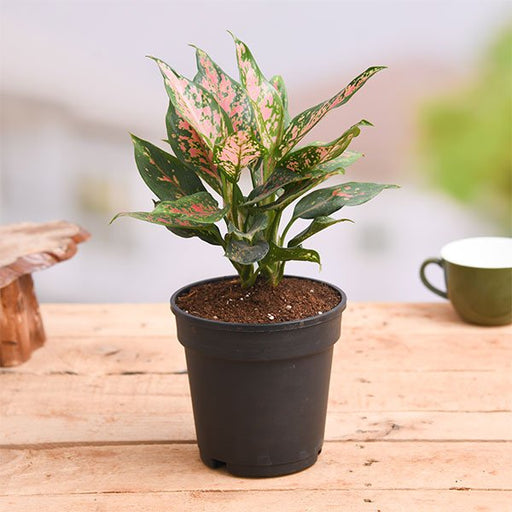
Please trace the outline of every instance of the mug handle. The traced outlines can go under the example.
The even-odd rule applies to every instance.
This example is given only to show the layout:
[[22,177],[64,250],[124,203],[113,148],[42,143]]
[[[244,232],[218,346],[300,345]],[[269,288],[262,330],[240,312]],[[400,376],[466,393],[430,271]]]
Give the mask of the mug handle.
[[447,292],[441,290],[433,286],[428,280],[425,274],[426,267],[430,264],[436,264],[444,270],[444,265],[442,260],[438,258],[430,258],[425,260],[422,264],[420,268],[420,276],[421,280],[426,287],[433,292],[438,295],[444,298],[448,298]]

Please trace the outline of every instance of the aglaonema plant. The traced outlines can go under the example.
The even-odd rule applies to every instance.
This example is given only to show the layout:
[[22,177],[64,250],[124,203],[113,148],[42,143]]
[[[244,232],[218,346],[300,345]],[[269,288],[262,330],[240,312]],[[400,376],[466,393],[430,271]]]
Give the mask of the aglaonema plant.
[[[330,226],[350,219],[335,219],[329,216],[345,206],[364,204],[385,189],[396,185],[350,182],[310,191],[330,177],[344,173],[346,168],[361,157],[361,153],[347,150],[351,142],[369,122],[364,119],[346,130],[332,142],[324,143],[316,142],[294,149],[304,136],[330,111],[344,104],[374,75],[385,67],[370,67],[331,98],[291,118],[288,112],[288,97],[282,77],[265,78],[249,49],[243,42],[234,37],[240,80],[231,79],[202,49],[196,48],[197,73],[193,80],[185,78],[161,60],[151,57],[159,66],[170,102],[166,117],[168,141],[174,154],[169,153],[142,139],[132,136],[137,167],[142,178],[158,199],[151,212],[122,212],[114,217],[127,216],[164,226],[173,233],[184,238],[197,237],[210,244],[221,246],[238,273],[243,287],[252,286],[260,274],[275,287],[283,277],[286,261],[297,260],[321,263],[317,251],[301,246],[307,239]],[[239,185],[241,176],[245,171],[251,176],[252,189],[247,195]],[[309,221],[304,230],[288,239],[288,231],[299,220]],[[286,225],[281,229],[283,211],[299,198]],[[219,229],[218,223],[225,224],[224,230]],[[212,194],[219,195],[220,204]]]

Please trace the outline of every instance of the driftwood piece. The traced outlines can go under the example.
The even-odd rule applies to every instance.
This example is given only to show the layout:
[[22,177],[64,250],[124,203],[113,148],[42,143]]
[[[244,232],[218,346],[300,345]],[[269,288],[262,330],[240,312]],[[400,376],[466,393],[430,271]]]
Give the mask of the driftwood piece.
[[90,235],[77,225],[62,221],[38,224],[24,223],[4,226],[0,226],[0,366],[14,366],[26,361],[34,350],[43,345],[46,338],[31,275],[32,272],[46,268],[72,257],[77,252],[77,244],[88,239]]

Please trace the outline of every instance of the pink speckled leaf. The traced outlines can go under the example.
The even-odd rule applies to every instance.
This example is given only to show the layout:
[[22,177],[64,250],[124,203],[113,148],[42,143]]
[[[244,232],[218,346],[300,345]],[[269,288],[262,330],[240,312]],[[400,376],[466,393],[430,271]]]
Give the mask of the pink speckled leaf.
[[370,200],[380,193],[382,190],[390,188],[398,188],[398,186],[385,184],[367,183],[350,182],[331,187],[314,191],[303,198],[297,203],[294,209],[293,216],[295,218],[311,219],[322,216],[327,216],[339,210],[344,206],[354,206],[362,204]]
[[192,169],[201,178],[213,188],[216,192],[221,193],[221,179],[219,171],[213,161],[213,152],[207,145],[192,126],[191,124],[178,114],[172,102],[170,102],[166,118],[168,141],[177,157]]
[[237,182],[239,178],[240,172],[243,168],[249,165],[260,157],[262,149],[256,139],[249,132],[239,131],[228,136],[222,144],[215,147],[213,159],[215,164],[222,170],[230,181]]
[[378,66],[369,68],[357,77],[346,87],[328,100],[306,110],[293,118],[283,135],[282,140],[278,149],[278,154],[284,156],[331,110],[340,106],[347,102],[367,81],[371,77],[380,70],[385,69],[383,66]]
[[326,171],[329,171],[340,168],[340,167],[345,168],[351,165],[358,160],[364,155],[359,152],[348,150],[346,150],[339,156],[333,159],[318,165],[316,168]]
[[122,212],[116,215],[113,220],[122,216],[127,216],[168,227],[177,228],[198,228],[208,226],[222,219],[227,211],[228,207],[220,209],[214,198],[207,192],[199,192],[188,196],[182,197],[174,201],[162,201],[158,203],[152,212]]
[[283,120],[285,129],[290,123],[290,118],[288,110],[288,96],[285,84],[283,78],[279,75],[274,75],[269,81],[273,87],[277,90],[280,96],[283,106],[284,116]]
[[[300,173],[281,167],[276,168],[264,185],[257,187],[250,193],[247,205],[256,203],[266,198],[280,189],[284,187],[284,193],[271,205],[274,206],[280,205],[289,198],[290,193],[295,194],[298,190],[302,190],[304,186],[314,181],[317,184],[326,179],[337,174],[343,174],[346,168],[361,157],[361,153],[350,151],[345,151],[342,155],[332,160]],[[290,185],[299,182],[303,184],[292,187]]]
[[250,100],[245,90],[238,82],[234,80],[225,73],[203,50],[196,48],[196,56],[198,72],[194,80],[213,95],[219,105],[225,112],[229,118],[234,131],[244,130],[248,131],[252,129],[254,125],[254,116]]
[[228,135],[228,127],[226,124],[225,114],[212,95],[200,85],[180,75],[162,61],[152,57],[158,65],[163,76],[166,90],[168,95],[176,110],[196,131],[211,149]]
[[240,79],[254,105],[254,112],[256,117],[256,121],[262,142],[265,148],[272,149],[281,135],[283,126],[283,106],[281,98],[278,91],[265,79],[250,51],[244,43],[233,36],[236,47],[237,58],[240,75]]
[[346,150],[353,138],[357,137],[360,132],[360,126],[367,126],[372,124],[367,121],[363,120],[348,129],[337,139],[329,143],[313,143],[307,146],[302,147],[288,154],[278,165],[291,171],[296,172],[301,174],[308,170],[316,167],[338,157]]

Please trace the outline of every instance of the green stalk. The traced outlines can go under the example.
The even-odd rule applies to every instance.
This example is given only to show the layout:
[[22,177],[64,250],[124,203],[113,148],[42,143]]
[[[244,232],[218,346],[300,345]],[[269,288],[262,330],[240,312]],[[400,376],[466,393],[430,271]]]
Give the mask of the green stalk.
[[282,233],[280,240],[280,245],[283,246],[285,241],[285,238],[289,230],[292,226],[296,219],[297,218],[292,217],[285,227],[285,228]]

